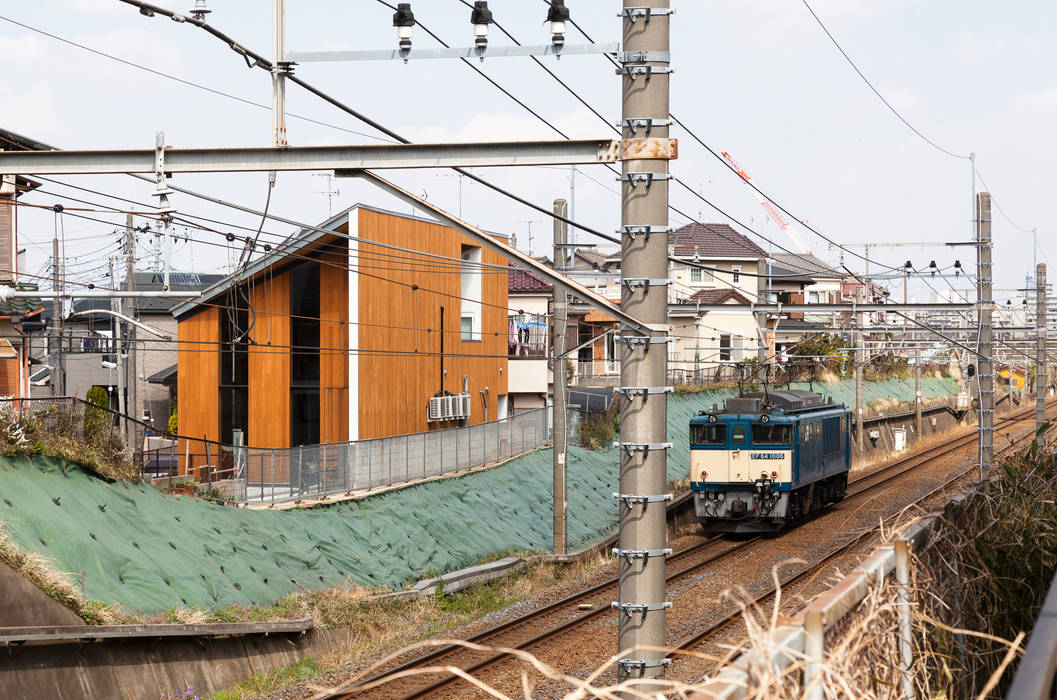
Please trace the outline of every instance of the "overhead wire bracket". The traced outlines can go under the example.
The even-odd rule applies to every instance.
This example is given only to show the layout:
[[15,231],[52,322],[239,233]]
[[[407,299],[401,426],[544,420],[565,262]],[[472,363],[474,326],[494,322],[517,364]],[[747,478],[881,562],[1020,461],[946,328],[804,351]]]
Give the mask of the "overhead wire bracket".
[[673,605],[671,601],[666,601],[662,603],[647,604],[645,603],[623,603],[615,601],[611,603],[611,608],[618,609],[630,618],[637,614],[641,615],[643,620],[650,611],[651,612],[669,609]]
[[612,548],[613,555],[619,558],[622,557],[626,559],[629,565],[636,559],[642,559],[644,564],[648,564],[650,557],[665,557],[671,555],[673,551],[671,548],[658,549],[654,550],[624,550],[617,548]]
[[640,183],[645,183],[647,188],[651,187],[654,181],[666,181],[670,179],[671,175],[667,173],[651,172],[631,172],[627,173],[622,173],[617,179],[622,182],[628,182],[634,188]]
[[648,23],[653,15],[663,16],[669,16],[675,13],[674,9],[668,8],[640,7],[634,7],[632,8],[623,8],[623,10],[618,16],[627,18],[634,24],[640,16]]
[[647,353],[651,345],[658,344],[668,344],[672,339],[666,336],[662,337],[658,336],[617,336],[614,341],[624,343],[630,352],[634,345],[643,345]]
[[628,226],[624,226],[617,232],[632,238],[638,235],[643,235],[648,242],[650,234],[660,234],[667,235],[671,232],[671,228],[667,226],[651,226],[632,225]]
[[666,450],[672,448],[672,443],[627,443],[621,442],[620,446],[627,454],[630,458],[635,452],[642,452],[646,458],[651,450]]
[[665,387],[620,387],[615,390],[615,393],[623,395],[629,402],[632,401],[634,396],[642,396],[644,402],[647,400],[649,395],[666,394],[674,392],[674,387],[667,386]]
[[627,278],[622,278],[621,284],[627,287],[629,292],[637,288],[641,287],[648,293],[650,287],[659,286],[668,286],[672,281],[668,279]]
[[613,493],[613,497],[621,501],[629,509],[637,504],[641,504],[644,511],[648,509],[649,503],[673,501],[673,494],[645,495],[638,495]]
[[662,658],[660,659],[647,660],[625,659],[620,659],[616,662],[624,671],[626,675],[630,675],[631,670],[637,670],[639,677],[643,677],[647,668],[666,667],[672,664],[671,658]]

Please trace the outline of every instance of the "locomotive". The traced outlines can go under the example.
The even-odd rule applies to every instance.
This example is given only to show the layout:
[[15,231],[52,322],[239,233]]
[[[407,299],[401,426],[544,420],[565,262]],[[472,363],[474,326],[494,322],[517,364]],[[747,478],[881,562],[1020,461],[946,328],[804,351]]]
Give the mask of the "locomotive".
[[753,393],[726,399],[723,410],[700,411],[689,421],[690,477],[697,517],[709,533],[745,533],[774,532],[807,513],[845,498],[851,461],[851,410],[811,391],[785,390]]

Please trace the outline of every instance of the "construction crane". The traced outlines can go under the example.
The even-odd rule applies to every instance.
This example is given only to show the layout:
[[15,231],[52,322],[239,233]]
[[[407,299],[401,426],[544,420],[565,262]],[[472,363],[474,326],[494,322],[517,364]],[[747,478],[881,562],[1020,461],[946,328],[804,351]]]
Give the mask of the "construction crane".
[[[750,186],[751,190],[762,206],[771,220],[785,233],[792,242],[798,252],[810,253],[810,250],[793,226],[780,212],[776,206],[758,190],[754,186]],[[722,156],[745,182],[752,185],[752,178],[747,173],[733,158],[728,152],[724,151]]]

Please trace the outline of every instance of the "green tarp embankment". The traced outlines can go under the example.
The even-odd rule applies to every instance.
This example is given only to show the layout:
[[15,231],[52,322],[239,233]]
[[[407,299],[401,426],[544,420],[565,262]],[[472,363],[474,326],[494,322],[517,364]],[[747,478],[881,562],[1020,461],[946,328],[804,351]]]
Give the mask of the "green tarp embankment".
[[[122,605],[126,610],[154,614],[179,605],[213,609],[235,604],[269,605],[289,594],[349,584],[396,587],[430,573],[452,571],[499,552],[549,549],[551,542],[551,452],[541,449],[490,470],[417,485],[355,501],[306,510],[258,511],[217,506],[190,498],[170,497],[146,485],[109,484],[57,459],[0,459],[0,522],[22,548],[48,556],[89,599]],[[617,457],[614,449],[593,452],[574,447],[569,452],[569,543],[572,548],[598,541],[616,526]],[[670,479],[684,478],[688,456],[687,423],[693,412],[720,402],[727,393],[672,396],[669,403]],[[892,381],[868,385],[866,399],[913,398],[913,383]],[[931,397],[956,393],[958,384],[951,380],[926,379],[922,394]],[[841,383],[818,388],[846,402],[849,388]]]

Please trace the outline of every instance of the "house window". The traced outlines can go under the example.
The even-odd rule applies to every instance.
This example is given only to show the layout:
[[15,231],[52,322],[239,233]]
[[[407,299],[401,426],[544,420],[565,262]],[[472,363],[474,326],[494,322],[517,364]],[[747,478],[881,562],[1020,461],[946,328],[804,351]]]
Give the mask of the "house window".
[[481,340],[481,315],[482,282],[481,275],[482,251],[480,247],[463,245],[461,251],[461,275],[460,294],[461,298],[460,319],[461,341],[476,341]]
[[819,303],[819,292],[813,291],[808,293],[808,303],[815,304]]
[[731,344],[732,336],[729,334],[720,334],[720,346],[719,357],[720,361],[730,361],[732,358]]
[[314,445],[320,442],[321,409],[320,402],[320,268],[318,263],[307,263],[291,270],[291,297],[290,301],[291,317],[291,445]]
[[229,293],[225,301],[226,308],[220,310],[220,351],[219,355],[220,369],[219,394],[220,424],[220,441],[226,443],[233,442],[234,430],[242,430],[244,444],[248,437],[248,383],[249,373],[248,350],[249,317],[244,289],[237,289]]
[[736,285],[740,284],[740,278],[741,266],[732,266],[732,284]]
[[703,269],[696,267],[692,267],[690,270],[690,283],[703,283]]

